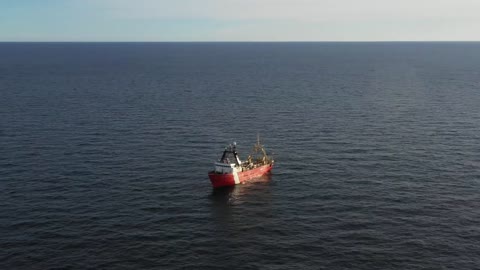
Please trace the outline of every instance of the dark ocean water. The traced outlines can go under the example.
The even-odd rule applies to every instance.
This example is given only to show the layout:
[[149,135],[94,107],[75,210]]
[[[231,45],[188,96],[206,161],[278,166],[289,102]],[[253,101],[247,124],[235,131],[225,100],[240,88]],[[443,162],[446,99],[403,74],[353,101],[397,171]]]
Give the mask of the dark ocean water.
[[[0,48],[0,269],[480,269],[480,43],[69,43],[1,43]],[[227,143],[236,141],[244,157],[256,139],[257,132],[261,135],[264,145],[275,154],[276,164],[272,174],[254,183],[217,191],[212,190],[206,174]]]

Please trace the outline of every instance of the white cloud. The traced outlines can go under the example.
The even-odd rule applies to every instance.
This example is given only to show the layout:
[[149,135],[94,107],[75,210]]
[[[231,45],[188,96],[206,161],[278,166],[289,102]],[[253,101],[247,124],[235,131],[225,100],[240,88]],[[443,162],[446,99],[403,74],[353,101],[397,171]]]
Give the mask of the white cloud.
[[476,0],[339,0],[178,0],[174,1],[138,0],[134,1],[126,0],[90,0],[94,5],[102,7],[115,16],[126,18],[163,19],[200,19],[223,20],[280,20],[314,22],[323,21],[348,21],[384,19],[430,19],[434,18],[453,19],[476,19],[480,10],[480,1]]
[[[96,11],[112,21],[120,21],[134,24],[140,22],[149,25],[156,25],[157,31],[151,32],[162,36],[162,40],[188,40],[190,36],[195,41],[200,35],[202,40],[329,40],[480,40],[480,5],[480,0],[177,0],[171,1],[155,0],[76,0],[78,5],[96,9]],[[173,31],[162,32],[166,25],[174,26],[179,22],[198,22],[216,22],[215,26],[199,29],[187,29],[183,28],[177,33]],[[164,24],[167,19],[169,24]],[[159,26],[164,26],[162,31]]]

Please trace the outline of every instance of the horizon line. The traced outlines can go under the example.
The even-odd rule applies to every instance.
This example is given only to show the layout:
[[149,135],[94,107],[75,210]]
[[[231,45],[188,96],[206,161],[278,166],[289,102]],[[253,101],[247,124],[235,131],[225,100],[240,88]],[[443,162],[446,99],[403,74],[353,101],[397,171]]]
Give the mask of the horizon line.
[[474,43],[476,42],[480,42],[480,40],[402,40],[398,41],[392,40],[354,40],[338,41],[334,40],[318,41],[291,41],[287,40],[283,41],[224,41],[87,41],[82,41],[77,41],[0,41],[0,43],[426,43],[430,42],[431,43],[435,42],[440,43],[449,43],[470,42]]

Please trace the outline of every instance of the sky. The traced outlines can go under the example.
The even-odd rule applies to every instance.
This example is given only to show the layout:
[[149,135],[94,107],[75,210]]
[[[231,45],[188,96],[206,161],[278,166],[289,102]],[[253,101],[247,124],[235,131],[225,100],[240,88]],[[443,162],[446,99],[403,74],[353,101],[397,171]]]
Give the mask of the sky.
[[480,0],[167,0],[0,0],[0,41],[480,41]]

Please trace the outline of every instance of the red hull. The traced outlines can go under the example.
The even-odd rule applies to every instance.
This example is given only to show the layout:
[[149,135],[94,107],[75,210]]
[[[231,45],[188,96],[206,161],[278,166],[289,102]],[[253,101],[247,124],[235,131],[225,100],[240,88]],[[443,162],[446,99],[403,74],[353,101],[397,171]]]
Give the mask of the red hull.
[[247,171],[242,172],[238,172],[238,180],[236,183],[234,174],[221,174],[213,172],[210,172],[209,175],[210,180],[214,188],[228,186],[232,186],[238,184],[244,184],[252,179],[260,177],[270,172],[273,166],[272,163],[268,165],[264,165]]

